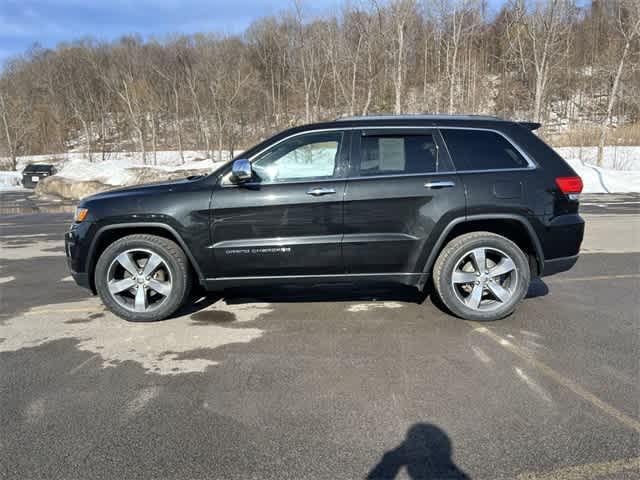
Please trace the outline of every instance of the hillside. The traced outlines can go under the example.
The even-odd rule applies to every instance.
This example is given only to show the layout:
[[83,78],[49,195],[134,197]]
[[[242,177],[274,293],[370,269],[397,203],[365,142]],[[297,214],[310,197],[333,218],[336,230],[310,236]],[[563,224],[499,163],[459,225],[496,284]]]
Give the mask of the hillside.
[[484,0],[439,1],[391,0],[384,2],[344,2],[336,13],[308,16],[300,4],[277,17],[258,18],[246,31],[233,35],[212,32],[147,40],[134,35],[108,42],[86,39],[62,44],[53,49],[33,49],[6,63],[0,75],[0,154],[14,160],[19,156],[57,152],[83,152],[93,159],[105,160],[111,152],[140,151],[145,164],[154,164],[154,151],[200,151],[207,157],[241,149],[289,126],[355,114],[431,112],[436,113],[480,113],[543,123],[540,134],[557,145],[640,145],[640,3],[636,0],[594,0],[590,3],[571,0],[554,0],[506,2],[498,11],[489,11]]

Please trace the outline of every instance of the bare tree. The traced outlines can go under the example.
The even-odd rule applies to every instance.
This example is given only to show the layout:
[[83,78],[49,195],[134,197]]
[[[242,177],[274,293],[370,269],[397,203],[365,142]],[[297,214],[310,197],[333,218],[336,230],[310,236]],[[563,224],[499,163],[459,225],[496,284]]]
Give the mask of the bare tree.
[[608,129],[611,125],[613,108],[615,103],[619,88],[620,82],[631,47],[634,42],[640,35],[640,3],[636,0],[626,0],[617,4],[617,30],[623,41],[623,46],[618,60],[614,78],[608,96],[608,102],[605,117],[600,126],[600,132],[598,146],[597,161],[598,165],[603,165],[604,149]]
[[10,159],[12,170],[17,170],[17,156],[25,153],[26,147],[26,142],[32,132],[32,124],[30,116],[32,114],[30,101],[31,95],[27,94],[22,94],[21,90],[26,86],[24,85],[20,86],[10,81],[11,77],[0,78],[0,118],[3,138],[7,153]]
[[391,45],[388,47],[393,61],[393,71],[392,80],[394,91],[394,113],[399,114],[403,112],[403,96],[405,92],[406,74],[407,65],[406,58],[408,27],[412,19],[418,17],[417,10],[417,5],[415,0],[394,0],[389,7],[389,37]]
[[542,106],[551,74],[562,58],[564,36],[569,30],[568,18],[574,9],[573,0],[536,0],[531,7],[526,0],[515,0],[515,10],[518,14],[509,33],[516,44],[524,74],[526,74],[526,65],[532,65],[534,78],[533,120],[537,122],[541,119]]
[[612,124],[640,123],[640,36],[637,31],[639,0],[595,0],[577,9],[573,0],[508,0],[495,15],[487,15],[487,0],[410,0],[346,0],[336,13],[307,17],[298,3],[278,17],[260,18],[242,35],[202,33],[145,41],[134,36],[106,43],[88,39],[48,49],[33,47],[0,70],[0,149],[11,157],[81,148],[94,161],[101,150],[103,160],[111,150],[133,148],[152,159],[159,148],[177,149],[182,160],[186,149],[203,150],[212,158],[223,150],[245,147],[287,126],[344,115],[395,112],[478,112],[545,121],[544,135],[551,135],[556,126],[592,125],[600,133],[585,140],[604,149]]

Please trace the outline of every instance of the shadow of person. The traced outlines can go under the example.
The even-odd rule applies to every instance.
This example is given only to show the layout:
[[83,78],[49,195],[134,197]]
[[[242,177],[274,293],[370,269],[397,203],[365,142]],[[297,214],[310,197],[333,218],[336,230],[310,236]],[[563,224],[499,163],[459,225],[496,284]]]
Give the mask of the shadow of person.
[[402,467],[406,467],[409,477],[413,480],[466,480],[470,478],[454,464],[451,457],[452,451],[450,439],[446,433],[435,425],[424,423],[417,423],[410,428],[403,443],[396,448],[385,453],[380,461],[367,475],[368,480],[394,479]]

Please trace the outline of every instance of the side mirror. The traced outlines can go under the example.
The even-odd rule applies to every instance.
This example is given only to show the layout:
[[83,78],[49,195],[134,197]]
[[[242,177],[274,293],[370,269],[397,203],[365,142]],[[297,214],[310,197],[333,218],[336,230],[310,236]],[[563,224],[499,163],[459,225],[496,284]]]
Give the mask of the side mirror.
[[241,183],[247,181],[251,179],[253,174],[251,164],[248,159],[238,159],[233,162],[232,167],[232,173],[231,178],[232,182],[237,183]]

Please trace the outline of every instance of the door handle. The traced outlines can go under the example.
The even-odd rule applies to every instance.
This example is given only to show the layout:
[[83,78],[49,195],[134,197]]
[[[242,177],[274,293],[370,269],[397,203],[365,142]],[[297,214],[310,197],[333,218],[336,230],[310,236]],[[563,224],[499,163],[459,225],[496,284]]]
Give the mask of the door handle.
[[434,189],[447,188],[453,187],[455,186],[455,182],[451,181],[435,181],[433,182],[428,182],[424,184],[425,189],[426,188]]
[[331,194],[335,194],[336,190],[333,188],[328,188],[316,187],[311,189],[306,193],[309,195],[315,196],[319,196]]

